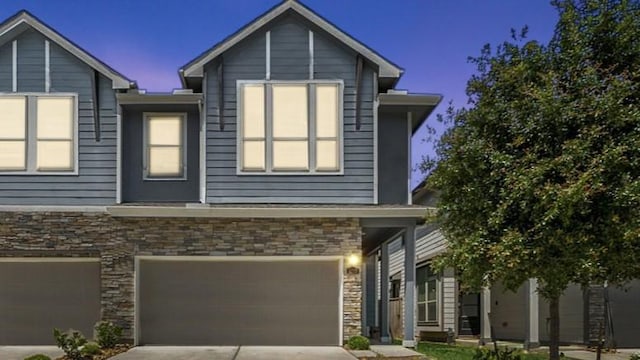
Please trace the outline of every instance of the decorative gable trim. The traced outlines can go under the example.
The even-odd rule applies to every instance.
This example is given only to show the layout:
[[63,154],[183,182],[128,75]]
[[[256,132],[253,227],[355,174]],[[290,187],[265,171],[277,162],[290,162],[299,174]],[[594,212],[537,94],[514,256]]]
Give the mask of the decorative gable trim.
[[128,89],[138,87],[135,83],[107,65],[77,45],[60,34],[24,9],[1,24],[0,25],[0,43],[3,37],[22,32],[21,28],[28,26],[38,31],[48,39],[72,54],[95,70],[111,80],[113,89]]
[[379,67],[379,76],[385,78],[398,78],[402,75],[403,70],[349,35],[305,6],[295,0],[285,0],[279,5],[273,8],[221,42],[215,45],[195,59],[182,67],[179,72],[183,84],[186,84],[185,78],[190,77],[202,77],[204,72],[203,68],[208,63],[238,43],[263,27],[287,11],[292,10],[336,38],[362,56],[375,64]]

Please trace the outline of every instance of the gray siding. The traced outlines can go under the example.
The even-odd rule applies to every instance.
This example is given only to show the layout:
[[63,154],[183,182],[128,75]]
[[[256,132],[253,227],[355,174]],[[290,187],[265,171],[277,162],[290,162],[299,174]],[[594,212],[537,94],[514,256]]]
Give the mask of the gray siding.
[[416,251],[417,261],[421,261],[432,258],[437,255],[445,251],[447,246],[446,239],[440,230],[437,229],[421,237],[416,241]]
[[[93,70],[85,64],[52,42],[50,47],[51,92],[72,92],[78,94],[79,110],[79,175],[0,175],[0,204],[37,205],[106,205],[115,203],[116,185],[116,103],[110,80],[100,76],[100,110],[102,137],[100,142],[95,141],[92,90],[91,80],[93,76]],[[44,37],[34,31],[27,31],[18,36],[18,90],[23,91],[44,92]],[[6,91],[11,89],[11,41],[0,49],[0,89]]]
[[[159,201],[166,202],[199,202],[199,128],[200,120],[197,105],[128,105],[123,107],[123,131],[122,135],[123,143],[123,156],[122,201],[129,202]],[[185,180],[143,180],[143,148],[144,144],[143,133],[143,120],[144,112],[156,112],[187,113],[187,138],[186,142],[187,158],[187,171]]]
[[[359,131],[355,131],[355,82],[356,54],[318,31],[314,31],[315,79],[344,79],[344,175],[337,176],[325,175],[318,176],[310,175],[289,176],[273,175],[236,175],[236,80],[265,80],[266,72],[265,30],[257,32],[224,54],[224,84],[225,98],[224,115],[225,129],[221,132],[218,110],[217,62],[209,63],[205,69],[207,79],[206,94],[207,118],[207,203],[348,203],[369,204],[373,202],[373,70],[367,67],[364,73],[362,93],[362,126]],[[293,74],[300,80],[308,79],[308,27],[307,23],[293,17],[284,17],[270,27],[272,48],[271,69],[274,79],[293,79]],[[284,75],[285,68],[292,75]],[[295,64],[290,63],[295,58]]]
[[379,157],[378,166],[378,200],[380,204],[407,204],[409,195],[408,188],[409,164],[408,137],[408,122],[405,115],[400,114],[380,113],[378,120],[378,125],[379,129],[378,136]]
[[12,91],[12,43],[8,42],[0,47],[0,92],[8,92]]

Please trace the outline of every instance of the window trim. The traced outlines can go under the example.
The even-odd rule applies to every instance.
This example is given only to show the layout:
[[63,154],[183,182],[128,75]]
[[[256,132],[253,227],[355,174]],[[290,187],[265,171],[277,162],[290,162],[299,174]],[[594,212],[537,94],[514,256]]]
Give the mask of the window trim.
[[[425,305],[425,311],[424,313],[426,318],[424,319],[417,318],[418,325],[425,326],[439,326],[440,324],[442,306],[441,291],[441,278],[440,274],[434,272],[429,268],[430,264],[426,264],[426,265],[418,267],[417,270],[424,269],[426,268],[428,273],[432,273],[432,276],[428,276],[424,283],[425,293],[425,299],[422,303],[416,300],[416,306]],[[430,279],[435,279],[435,287],[436,293],[435,298],[436,310],[435,314],[436,316],[435,320],[428,320],[428,305],[434,301],[428,301],[428,290],[427,285]],[[417,298],[419,298],[418,287],[416,285],[417,294]],[[419,314],[419,311],[416,311],[416,314]]]
[[[143,181],[187,181],[187,130],[188,114],[185,112],[143,112],[142,120],[143,122],[143,139],[142,146]],[[169,177],[165,176],[161,177],[149,176],[149,172],[148,165],[149,161],[148,140],[148,123],[150,118],[155,117],[161,117],[163,116],[167,117],[172,116],[180,116],[182,123],[181,125],[182,129],[181,143],[182,152],[181,156],[182,160],[182,175]]]
[[[4,170],[0,169],[0,176],[20,175],[39,176],[79,176],[79,106],[78,93],[62,92],[51,93],[37,92],[0,92],[0,98],[5,97],[24,97],[26,101],[26,115],[25,124],[26,128],[25,139],[25,170]],[[73,106],[72,132],[73,136],[72,142],[73,156],[73,169],[66,171],[57,170],[49,171],[36,170],[37,142],[37,97],[50,97],[57,98],[68,97],[72,98]]]
[[[236,175],[261,176],[267,175],[272,176],[339,176],[344,175],[344,81],[339,79],[327,80],[313,79],[315,80],[304,79],[306,80],[236,80]],[[307,108],[308,114],[308,126],[309,170],[283,171],[273,170],[272,155],[273,133],[272,112],[266,110],[271,109],[272,97],[271,87],[265,87],[265,170],[242,170],[243,153],[242,148],[243,143],[242,120],[244,115],[242,110],[243,106],[242,89],[244,85],[257,85],[255,84],[270,85],[298,85],[303,84],[308,86],[308,97],[314,101],[309,101]],[[338,85],[338,133],[336,139],[338,143],[338,171],[316,171],[316,149],[317,139],[315,135],[316,106],[315,99],[316,94],[315,87],[310,84],[319,85]]]

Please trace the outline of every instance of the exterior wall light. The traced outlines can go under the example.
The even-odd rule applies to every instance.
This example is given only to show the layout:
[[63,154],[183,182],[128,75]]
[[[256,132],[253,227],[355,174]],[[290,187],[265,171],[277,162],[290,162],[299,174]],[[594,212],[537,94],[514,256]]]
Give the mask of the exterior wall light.
[[356,254],[350,254],[347,258],[347,265],[346,269],[348,274],[359,274],[360,272],[360,267],[362,260],[360,255]]

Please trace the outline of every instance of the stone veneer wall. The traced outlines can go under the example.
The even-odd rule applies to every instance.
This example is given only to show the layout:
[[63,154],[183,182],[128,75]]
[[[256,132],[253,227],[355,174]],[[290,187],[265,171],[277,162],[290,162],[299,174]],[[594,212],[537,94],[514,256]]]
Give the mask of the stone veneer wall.
[[599,285],[593,284],[587,290],[587,320],[588,318],[586,333],[588,345],[597,345],[600,337],[601,325],[603,328],[603,337],[606,337],[606,323],[605,292],[606,291],[603,285]]
[[[361,253],[361,230],[358,219],[221,219],[199,218],[115,218],[103,213],[87,213],[55,212],[39,213],[1,212],[0,217],[0,257],[100,257],[102,296],[101,300],[102,318],[116,322],[125,329],[125,336],[131,341],[134,328],[134,255],[206,256],[235,255],[264,256],[347,255],[353,253]],[[344,339],[361,333],[361,275],[344,273]]]

